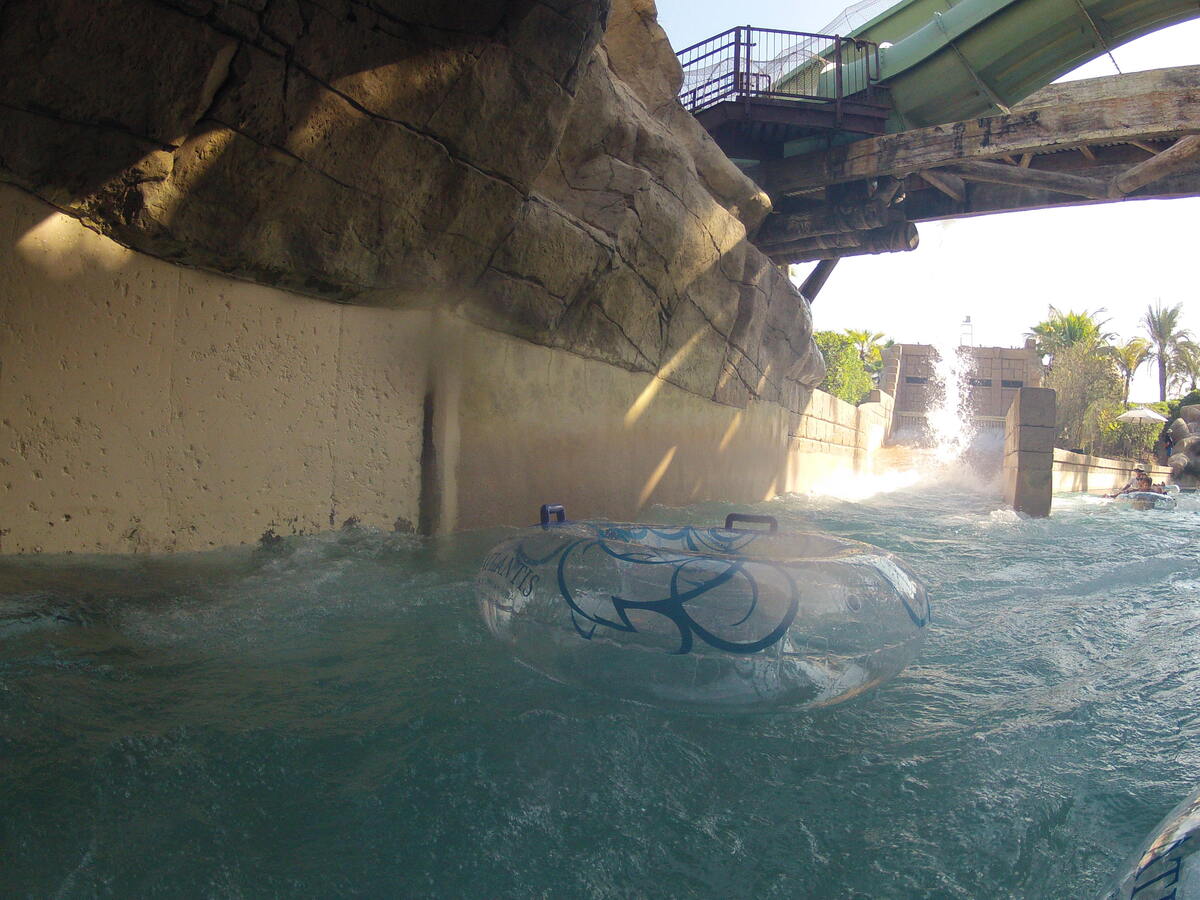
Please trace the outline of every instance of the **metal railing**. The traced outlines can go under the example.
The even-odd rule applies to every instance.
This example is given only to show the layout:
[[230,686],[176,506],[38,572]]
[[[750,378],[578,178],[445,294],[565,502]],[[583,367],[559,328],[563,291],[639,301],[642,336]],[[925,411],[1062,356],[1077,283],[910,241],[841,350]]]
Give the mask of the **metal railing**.
[[879,75],[879,47],[874,43],[831,35],[739,26],[677,52],[684,74],[679,98],[688,111],[695,112],[728,99],[769,98],[803,101],[833,101],[840,121],[841,102],[850,95],[870,99]]

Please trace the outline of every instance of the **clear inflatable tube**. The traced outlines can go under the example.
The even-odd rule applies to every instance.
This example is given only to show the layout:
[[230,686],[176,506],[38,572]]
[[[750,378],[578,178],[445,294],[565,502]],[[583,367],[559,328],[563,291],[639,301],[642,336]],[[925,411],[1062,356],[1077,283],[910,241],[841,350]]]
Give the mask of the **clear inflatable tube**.
[[1164,818],[1129,861],[1117,881],[1103,896],[1104,900],[1200,900],[1200,818],[1200,790],[1196,790]]
[[1150,509],[1171,510],[1176,508],[1177,502],[1174,496],[1169,493],[1165,494],[1149,491],[1137,491],[1118,495],[1113,500],[1143,510]]
[[780,533],[771,518],[731,515],[724,528],[562,521],[562,507],[543,507],[543,522],[494,547],[485,558],[475,583],[482,614],[492,634],[509,646],[519,661],[553,679],[654,705],[713,711],[796,709],[840,703],[897,674],[919,652],[930,617],[925,588],[904,563],[885,551],[856,541],[815,533]]

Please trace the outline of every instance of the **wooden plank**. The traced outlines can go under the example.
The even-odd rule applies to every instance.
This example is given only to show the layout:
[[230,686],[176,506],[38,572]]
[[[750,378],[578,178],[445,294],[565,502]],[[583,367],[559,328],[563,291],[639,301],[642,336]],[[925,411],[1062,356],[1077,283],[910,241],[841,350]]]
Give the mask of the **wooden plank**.
[[966,185],[962,178],[947,171],[941,170],[927,170],[919,173],[921,178],[931,185],[958,202],[963,202],[966,197]]
[[848,256],[912,250],[918,246],[919,238],[916,227],[909,221],[899,224],[869,231],[838,235],[828,235],[795,242],[789,245],[769,250],[767,254],[773,262],[795,263],[820,259],[832,259]]
[[1180,139],[1168,148],[1150,158],[1130,168],[1112,181],[1114,196],[1121,196],[1132,192],[1145,185],[1189,167],[1200,157],[1200,135],[1192,135]]
[[903,180],[890,176],[884,176],[879,179],[875,191],[871,198],[877,200],[885,205],[891,205],[900,202],[904,199],[903,191],[904,185]]
[[1200,84],[1200,65],[1191,65],[1112,76],[1104,76],[1048,85],[1033,93],[1014,107],[1014,112],[1030,109],[1056,106],[1065,103],[1089,103],[1142,95],[1161,90],[1171,90]]
[[[978,182],[969,194],[967,203],[959,203],[934,190],[912,192],[905,204],[905,215],[910,221],[919,222],[966,218],[1003,212],[1085,205],[1114,201],[1085,198],[1037,188]],[[1172,175],[1155,182],[1129,197],[1121,198],[1120,202],[1135,202],[1145,199],[1169,199],[1200,196],[1200,171]],[[1104,166],[1096,171],[1097,179],[1107,181],[1121,174],[1127,166]]]
[[[750,173],[773,197],[834,183],[909,173],[968,161],[1055,150],[1085,144],[1155,140],[1200,132],[1200,79],[1181,85],[1180,70],[1169,69],[1126,76],[1111,76],[1111,80],[1130,79],[1142,92],[1112,90],[1110,99],[1092,99],[1098,91],[1088,81],[1056,85],[1053,96],[1061,99],[1058,105],[1032,108],[1022,105],[1011,114],[924,128],[862,140],[831,150],[766,162]],[[1072,103],[1070,88],[1081,84],[1089,87],[1076,93]],[[1200,76],[1200,67],[1187,67],[1186,71]]]
[[898,218],[902,219],[903,215],[897,210],[890,209],[881,202],[873,199],[859,204],[848,203],[824,206],[801,212],[769,215],[755,238],[755,243],[761,247],[783,244],[821,235],[867,230],[881,227]]
[[1109,199],[1109,184],[1102,180],[1058,172],[1050,172],[1029,168],[1024,168],[989,162],[966,162],[955,165],[953,170],[967,180],[1045,189],[1067,194],[1095,199]]

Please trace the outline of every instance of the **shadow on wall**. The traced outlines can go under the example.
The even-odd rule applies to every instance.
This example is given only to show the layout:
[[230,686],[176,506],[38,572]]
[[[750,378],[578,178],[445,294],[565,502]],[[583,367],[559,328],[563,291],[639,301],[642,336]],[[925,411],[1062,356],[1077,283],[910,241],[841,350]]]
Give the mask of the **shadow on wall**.
[[0,473],[5,492],[0,552],[183,550],[250,541],[271,528],[280,533],[325,530],[352,516],[379,527],[412,527],[417,520],[418,468],[428,315],[330,304],[163,263],[117,246],[11,187],[0,186],[0,233],[22,236],[0,247],[0,294],[6,298],[0,341]]
[[[94,499],[111,524],[140,504],[156,508],[155,547],[245,539],[244,530],[287,518],[306,530],[336,524],[343,512],[382,524],[392,516],[453,527],[525,520],[550,489],[564,500],[574,491],[595,514],[631,514],[644,504],[712,498],[758,500],[778,487],[794,415],[821,374],[807,307],[784,277],[745,240],[747,224],[765,212],[760,192],[723,157],[700,162],[711,142],[687,114],[666,127],[595,52],[606,3],[440,5],[426,22],[398,22],[361,3],[346,4],[340,19],[318,5],[267,0],[260,15],[229,5],[156,1],[0,5],[0,78],[6,175],[130,246],[167,259],[327,298],[441,308],[447,315],[321,304],[134,256],[17,200],[9,275],[21,298],[10,351],[42,381],[6,370],[5,408],[20,412],[11,428],[29,484],[54,477],[55,485],[29,489],[30,515],[107,480]],[[172,538],[204,508],[215,510],[205,538]],[[418,513],[418,469],[426,443],[430,460],[424,514]],[[109,460],[74,487],[70,466],[98,465]],[[432,375],[423,360],[436,345]]]
[[[366,303],[451,307],[479,324],[642,372],[669,371],[668,380],[719,402],[741,407],[755,395],[781,402],[790,377],[815,385],[820,379],[806,307],[788,283],[744,238],[766,211],[766,197],[719,153],[666,87],[645,87],[679,67],[654,22],[619,5],[626,54],[648,65],[634,66],[641,95],[610,72],[604,53],[592,53],[605,22],[605,2],[513,4],[490,0],[444,6],[398,21],[365,4],[348,3],[337,16],[318,5],[267,0],[257,15],[235,5],[119,0],[99,6],[75,0],[5,7],[0,49],[10,112],[1,117],[10,178],[89,221],[128,246],[165,258],[317,296]],[[663,366],[700,332],[686,365]]]
[[556,143],[582,65],[601,35],[603,4],[510,4],[486,0],[407,10],[404,22],[365,4],[349,3],[338,16],[319,5],[270,0],[258,14],[234,4],[116,0],[99,5],[76,0],[9,6],[0,12],[5,113],[1,119],[9,177],[55,204],[93,217],[124,243],[172,258],[339,300],[382,285],[423,290],[471,270],[477,277]]
[[646,401],[647,376],[424,312],[335,305],[164,263],[120,247],[13,188],[0,187],[1,232],[22,237],[0,248],[0,290],[8,299],[0,342],[0,470],[7,495],[0,552],[66,551],[125,552],[199,548],[255,540],[269,528],[279,533],[325,531],[352,517],[369,526],[446,530],[528,522],[539,502],[559,498],[578,516],[633,517],[648,504],[680,505],[701,500],[759,502],[785,487],[790,413],[776,404],[753,403],[742,409],[722,406],[656,378],[653,404]]

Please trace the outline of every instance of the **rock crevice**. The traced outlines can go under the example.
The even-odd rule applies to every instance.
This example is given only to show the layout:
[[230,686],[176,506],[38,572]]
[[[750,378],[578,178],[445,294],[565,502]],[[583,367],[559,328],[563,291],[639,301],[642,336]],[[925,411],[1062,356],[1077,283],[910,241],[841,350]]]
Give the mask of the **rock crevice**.
[[822,377],[808,307],[784,274],[746,240],[769,210],[769,200],[724,155],[676,99],[681,72],[650,0],[467,0],[452,4],[423,0],[50,0],[0,4],[0,179],[19,185],[127,246],[169,260],[336,301],[401,307],[440,306],[485,327],[639,372],[654,373],[699,396],[738,407],[758,398],[788,405]]

